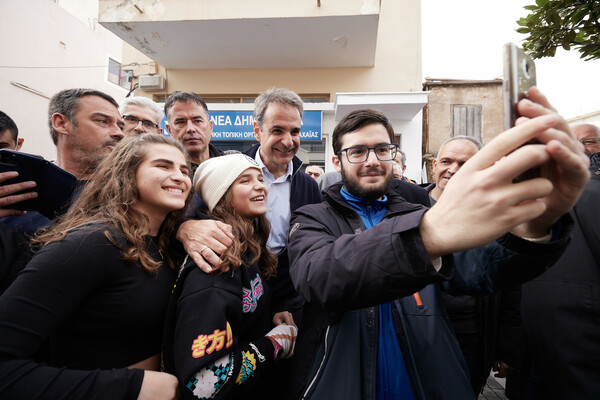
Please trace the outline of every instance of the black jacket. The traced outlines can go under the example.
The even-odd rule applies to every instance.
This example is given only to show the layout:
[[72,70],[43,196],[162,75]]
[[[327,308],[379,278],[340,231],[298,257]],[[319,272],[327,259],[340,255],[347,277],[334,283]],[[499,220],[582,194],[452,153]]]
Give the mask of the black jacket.
[[[178,376],[184,399],[207,398],[215,399],[260,398],[262,392],[268,388],[265,382],[268,370],[274,363],[274,347],[270,340],[263,336],[270,331],[272,315],[269,311],[269,292],[259,272],[257,264],[250,265],[246,263],[239,268],[226,273],[207,274],[200,270],[190,258],[181,271],[171,297],[166,319],[163,348],[163,370]],[[215,383],[209,386],[206,382]]]
[[[435,272],[420,236],[419,225],[426,207],[408,203],[393,192],[388,192],[388,212],[382,222],[365,231],[359,215],[347,205],[339,193],[341,185],[337,184],[328,189],[326,202],[301,208],[293,214],[289,242],[291,266],[290,273],[296,288],[306,300],[303,328],[299,331],[294,360],[292,398],[375,399],[375,371],[379,304],[392,301],[394,306],[395,327],[416,398],[461,399],[474,398],[469,382],[467,369],[440,299],[441,282],[453,278],[447,289],[457,292],[488,293],[538,275],[557,259],[568,241],[568,219],[563,221],[563,234],[558,241],[546,244],[532,243],[510,235],[481,248],[455,254],[458,274],[454,275],[453,256],[444,256],[441,271]],[[417,290],[419,301],[411,295]]]
[[592,156],[592,177],[571,213],[574,219],[573,240],[554,267],[531,282],[524,285],[522,303],[523,321],[533,362],[532,379],[529,386],[534,388],[532,399],[600,399],[600,152]]
[[[220,156],[224,155],[224,152],[213,145],[209,143],[209,158],[219,157]],[[195,163],[191,162],[191,168],[192,166],[191,173],[192,178],[199,165]]]

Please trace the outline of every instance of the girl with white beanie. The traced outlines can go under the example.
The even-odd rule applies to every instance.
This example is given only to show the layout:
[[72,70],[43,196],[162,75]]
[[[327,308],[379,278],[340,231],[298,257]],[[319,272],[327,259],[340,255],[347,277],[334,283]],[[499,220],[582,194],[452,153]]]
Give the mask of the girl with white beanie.
[[233,154],[209,159],[200,165],[194,176],[194,188],[206,203],[210,216],[233,227],[234,243],[220,256],[223,263],[220,269],[229,271],[206,274],[189,258],[181,270],[173,292],[166,323],[163,356],[163,368],[179,377],[183,398],[233,399],[238,398],[264,398],[271,388],[269,371],[279,359],[292,357],[297,331],[289,313],[272,315],[269,310],[269,292],[265,279],[276,274],[277,257],[265,248],[271,226],[265,216],[267,189],[262,180],[262,172],[255,160],[243,154]]

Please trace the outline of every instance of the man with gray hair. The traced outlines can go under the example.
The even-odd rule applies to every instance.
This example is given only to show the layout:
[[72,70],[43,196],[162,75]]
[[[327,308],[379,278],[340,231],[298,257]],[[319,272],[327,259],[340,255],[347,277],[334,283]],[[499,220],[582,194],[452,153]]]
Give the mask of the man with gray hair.
[[[474,296],[465,294],[457,295],[442,292],[441,297],[470,373],[471,385],[474,393],[477,397],[485,384],[491,368],[498,372],[497,376],[505,377],[521,362],[517,349],[520,345],[521,335],[521,325],[510,316],[519,314],[521,292],[520,285],[494,294]],[[437,182],[426,187],[430,194],[430,199],[432,206],[439,199],[448,182],[470,158],[474,156],[483,146],[480,141],[472,137],[460,135],[452,137],[443,142],[433,163],[433,171]]]
[[[69,89],[58,92],[51,98],[48,111],[48,123],[51,137],[57,148],[57,165],[72,174],[79,180],[85,180],[89,179],[99,164],[123,137],[122,127],[123,123],[118,111],[118,105],[112,97],[102,92],[91,89]],[[1,185],[9,173],[5,173],[0,179],[0,217],[11,216],[22,216],[24,212],[10,209],[11,204],[38,196],[36,192],[18,193],[35,186],[35,182],[30,181],[9,185]],[[30,223],[31,229],[39,227],[39,223]],[[33,218],[30,212],[29,219]],[[29,230],[25,233],[34,233]],[[43,223],[48,223],[47,218]],[[21,218],[17,222],[21,224]]]
[[149,98],[141,96],[138,96],[125,99],[121,104],[119,111],[123,118],[124,124],[123,133],[126,135],[135,134],[139,135],[143,133],[153,133],[162,134],[161,122],[164,117],[164,113],[160,106]]
[[284,306],[290,299],[294,299],[292,306],[285,309],[294,311],[294,319],[299,321],[303,300],[295,291],[289,277],[289,264],[287,250],[288,230],[292,212],[301,206],[321,202],[319,189],[314,179],[301,170],[302,163],[295,155],[300,147],[300,135],[303,111],[303,104],[301,99],[295,92],[281,88],[272,88],[259,95],[255,101],[255,118],[254,125],[255,139],[260,142],[244,153],[256,160],[261,167],[265,184],[268,188],[267,205],[267,217],[271,224],[271,231],[267,244],[269,250],[278,255],[278,276],[270,285],[274,294],[274,304]]
[[118,110],[118,103],[110,96],[102,92],[91,89],[69,89],[58,92],[51,98],[48,113],[48,122],[52,139],[57,148],[57,165],[76,176],[78,180],[89,180],[99,164],[112,150],[124,136],[122,131],[123,123]]
[[[267,245],[270,251],[278,255],[278,270],[277,277],[269,280],[272,296],[273,312],[286,310],[293,312],[295,321],[299,322],[303,300],[295,291],[289,277],[289,265],[287,253],[287,235],[292,211],[304,205],[321,202],[317,183],[300,168],[302,163],[295,155],[300,146],[299,140],[302,120],[303,106],[301,98],[295,93],[287,89],[273,88],[260,94],[255,102],[255,113],[254,132],[258,143],[244,153],[257,161],[261,168],[265,184],[268,188],[267,203],[267,217],[271,224],[271,230]],[[199,267],[207,272],[219,267],[220,261],[218,254],[222,254],[231,244],[231,226],[207,219],[198,221],[185,221],[178,230],[177,237],[183,244],[187,252],[194,260]],[[173,117],[168,110],[167,115],[170,124]],[[202,218],[201,213],[196,212],[197,218]],[[170,105],[168,100],[165,109]]]
[[407,182],[414,183],[414,182],[403,175],[406,169],[406,154],[402,149],[398,149],[394,160],[395,162],[393,166],[393,172],[394,178]]
[[310,176],[316,181],[324,172],[322,168],[317,165],[308,165],[310,166],[306,167],[305,172]]
[[439,149],[437,157],[433,162],[433,171],[435,179],[435,183],[427,186],[426,190],[430,193],[430,197],[433,199],[432,204],[438,200],[447,183],[456,172],[458,172],[465,162],[478,152],[483,147],[480,141],[472,137],[460,135],[449,138],[443,142]]
[[600,128],[595,125],[586,123],[573,126],[573,131],[576,137],[584,146],[586,154],[591,157],[593,153],[594,154],[600,152]]
[[[77,88],[60,91],[50,99],[48,111],[48,123],[51,137],[57,148],[57,165],[75,176],[79,182],[76,191],[91,178],[100,163],[112,150],[123,137],[123,123],[118,110],[118,104],[112,97],[100,91],[92,89]],[[36,183],[31,181],[10,185],[2,185],[4,178],[0,178],[0,216],[8,216],[1,221],[20,234],[32,235],[39,229],[52,223],[49,218],[36,211],[23,212],[10,209],[14,201],[6,202],[9,198],[23,200],[38,196],[34,191],[19,195],[15,195],[23,190],[35,187]],[[11,277],[4,282],[13,281]],[[55,187],[56,192],[61,191]]]

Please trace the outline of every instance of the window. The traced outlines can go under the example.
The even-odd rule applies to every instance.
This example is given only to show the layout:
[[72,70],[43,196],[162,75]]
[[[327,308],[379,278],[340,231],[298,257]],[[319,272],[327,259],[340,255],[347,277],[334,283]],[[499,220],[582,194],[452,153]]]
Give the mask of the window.
[[108,73],[108,79],[109,81],[122,87],[125,89],[130,90],[133,77],[133,70],[123,70],[121,64],[113,59],[109,58]]
[[326,141],[323,140],[319,141],[307,141],[301,142],[301,147],[308,151],[309,152],[325,152],[325,142]]
[[482,105],[452,105],[451,115],[452,121],[451,120],[452,128],[452,136],[466,135],[481,140],[482,112]]

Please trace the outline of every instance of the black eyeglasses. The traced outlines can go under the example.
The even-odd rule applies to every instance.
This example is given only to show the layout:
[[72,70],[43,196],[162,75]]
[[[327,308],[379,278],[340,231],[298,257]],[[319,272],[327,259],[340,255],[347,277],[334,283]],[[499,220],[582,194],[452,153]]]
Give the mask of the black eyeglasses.
[[349,163],[357,164],[365,162],[368,158],[372,150],[379,161],[390,161],[395,158],[398,146],[397,144],[382,144],[374,147],[354,146],[343,149],[337,153],[339,157],[342,152],[346,152],[346,156]]
[[142,122],[142,124],[145,128],[150,129],[156,129],[160,126],[151,121],[147,120],[143,120],[131,115],[123,115],[123,119],[126,124],[135,126],[140,122]]
[[581,139],[580,141],[584,146],[593,145],[600,143],[600,138],[587,138],[585,139]]

